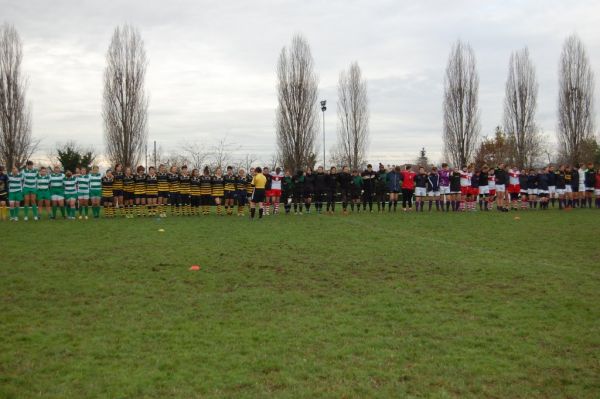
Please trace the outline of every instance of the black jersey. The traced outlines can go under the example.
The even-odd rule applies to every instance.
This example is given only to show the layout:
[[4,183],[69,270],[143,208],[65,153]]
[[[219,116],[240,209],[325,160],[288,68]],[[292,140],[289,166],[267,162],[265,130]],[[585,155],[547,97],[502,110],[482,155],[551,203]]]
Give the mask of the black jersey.
[[179,191],[179,174],[177,173],[168,173],[167,178],[169,186],[169,190],[168,191],[172,193],[178,193]]
[[146,194],[151,196],[158,195],[158,177],[156,174],[152,175],[148,174],[146,177]]
[[123,190],[128,193],[134,193],[135,189],[135,185],[134,176],[132,175],[124,175],[122,180],[123,182]]
[[224,185],[224,190],[227,191],[235,191],[236,189],[236,179],[235,175],[231,174],[232,175],[227,174],[223,177]]
[[200,175],[200,185],[201,195],[211,195],[212,193],[212,180],[211,176],[206,175],[202,175],[201,177]]
[[453,192],[458,192],[462,189],[461,188],[460,182],[461,176],[460,172],[456,171],[454,171],[449,175],[450,187],[450,191]]
[[190,179],[191,181],[191,176],[188,174],[181,174],[179,177],[179,193],[183,195],[190,195],[191,189],[191,184]]
[[322,192],[326,190],[327,184],[326,185],[327,176],[325,173],[321,173],[317,172],[314,176],[315,184],[315,191],[318,192]]
[[483,187],[488,186],[489,182],[489,176],[487,172],[482,172],[479,176],[478,186],[481,187]]
[[246,191],[247,180],[245,175],[244,177],[236,176],[235,179],[235,184],[236,190],[241,191]]
[[201,195],[200,186],[200,176],[192,176],[190,180],[190,195],[196,197]]
[[304,192],[307,193],[313,193],[315,188],[315,175],[311,173],[312,174],[307,173],[304,177]]
[[[101,180],[102,189],[101,193],[102,197],[109,198],[113,196],[114,182],[115,181],[114,177],[103,176]],[[121,178],[121,184],[123,180]]]
[[158,187],[158,191],[161,192],[168,192],[169,190],[168,172],[160,172],[158,174],[157,172]]
[[571,186],[576,190],[572,190],[574,191],[578,190],[579,186],[579,172],[577,169],[573,169],[571,172]]
[[563,189],[563,191],[566,187],[565,172],[560,170],[554,173],[556,190],[557,189]]
[[337,192],[338,180],[338,174],[336,173],[330,173],[327,177],[326,182],[327,190],[331,192]]
[[427,174],[422,174],[420,173],[416,175],[414,179],[415,187],[424,188],[427,186],[427,182],[428,178]]
[[350,174],[346,172],[342,172],[338,174],[337,179],[339,183],[340,188],[342,191],[346,191],[350,190],[350,189],[352,178],[351,174]]
[[363,189],[366,191],[373,191],[375,188],[377,173],[374,171],[364,170],[361,175],[363,180]]
[[495,181],[496,185],[506,185],[508,182],[508,174],[505,169],[497,168],[494,171]]

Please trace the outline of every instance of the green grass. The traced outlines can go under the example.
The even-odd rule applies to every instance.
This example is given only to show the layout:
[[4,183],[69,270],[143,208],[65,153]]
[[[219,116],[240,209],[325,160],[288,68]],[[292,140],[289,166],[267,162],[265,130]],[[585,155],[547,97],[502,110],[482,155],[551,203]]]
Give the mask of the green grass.
[[[452,398],[600,398],[600,211],[578,210],[567,213],[555,211],[511,214],[365,214],[348,216],[279,216],[251,222],[246,218],[212,216],[188,218],[1,223],[0,249],[0,398],[50,397],[54,398],[197,397],[366,398],[413,397]],[[198,273],[187,269],[194,263],[203,267]]]

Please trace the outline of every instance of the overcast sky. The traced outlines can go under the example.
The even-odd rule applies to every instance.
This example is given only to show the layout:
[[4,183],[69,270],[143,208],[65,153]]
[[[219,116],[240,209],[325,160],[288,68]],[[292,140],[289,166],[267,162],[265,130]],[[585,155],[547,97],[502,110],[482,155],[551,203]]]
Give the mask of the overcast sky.
[[527,45],[538,73],[539,89],[537,121],[550,141],[555,141],[558,61],[563,41],[569,34],[577,33],[585,44],[597,78],[600,65],[600,1],[460,1],[353,1],[347,0],[303,1],[120,1],[0,0],[0,18],[16,26],[24,43],[24,70],[29,80],[28,99],[32,106],[34,136],[42,139],[42,153],[71,138],[102,153],[104,148],[101,113],[102,80],[106,52],[114,27],[127,22],[138,27],[145,42],[149,63],[146,85],[150,97],[149,118],[149,141],[156,140],[167,152],[176,151],[183,143],[197,141],[209,146],[221,136],[240,147],[238,154],[251,153],[266,161],[275,150],[274,118],[276,105],[275,68],[278,55],[294,33],[302,33],[310,43],[320,81],[319,97],[329,100],[326,114],[327,150],[334,145],[336,120],[335,97],[338,73],[357,60],[368,82],[371,115],[369,161],[390,163],[414,160],[423,145],[432,159],[441,160],[442,100],[444,70],[451,44],[459,38],[470,43],[475,51],[480,77],[480,101],[482,135],[490,135],[501,120],[504,88],[510,53]]

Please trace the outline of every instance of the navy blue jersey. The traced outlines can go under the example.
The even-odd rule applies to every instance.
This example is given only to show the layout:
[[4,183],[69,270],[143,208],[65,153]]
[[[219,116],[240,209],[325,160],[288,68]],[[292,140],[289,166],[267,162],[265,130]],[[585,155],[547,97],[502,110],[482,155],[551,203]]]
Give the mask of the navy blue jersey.
[[437,172],[431,172],[428,177],[427,182],[427,190],[435,192],[439,191],[439,176]]

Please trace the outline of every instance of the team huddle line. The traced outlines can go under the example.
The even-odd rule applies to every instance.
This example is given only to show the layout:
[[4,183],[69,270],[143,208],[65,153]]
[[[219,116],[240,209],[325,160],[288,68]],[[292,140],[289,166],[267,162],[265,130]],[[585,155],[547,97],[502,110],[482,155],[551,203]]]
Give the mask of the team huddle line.
[[336,203],[341,203],[343,213],[366,211],[373,212],[375,203],[378,212],[397,210],[400,199],[403,211],[417,210],[423,212],[427,203],[429,211],[460,211],[491,210],[495,202],[497,211],[533,209],[545,210],[557,203],[560,209],[593,207],[600,208],[600,169],[596,171],[593,164],[549,166],[539,169],[522,169],[502,163],[495,167],[467,165],[455,170],[444,163],[441,168],[433,167],[428,171],[423,167],[408,165],[387,168],[380,163],[377,171],[370,164],[361,172],[344,167],[339,172],[335,166],[326,171],[320,166],[315,172],[310,168],[292,173],[277,167],[271,173],[268,168],[251,168],[247,174],[243,168],[236,171],[229,165],[224,172],[217,167],[212,174],[207,166],[203,170],[161,165],[157,168],[138,166],[135,171],[119,164],[102,174],[96,166],[63,172],[59,166],[37,168],[29,160],[23,170],[14,166],[8,175],[0,166],[0,219],[5,220],[8,204],[11,221],[18,221],[21,208],[27,221],[31,210],[34,220],[39,220],[41,210],[45,210],[49,219],[56,219],[58,212],[66,219],[87,219],[100,217],[102,207],[106,218],[118,216],[129,218],[144,216],[156,217],[209,215],[214,205],[217,215],[244,215],[247,206],[253,219],[258,208],[258,217],[278,213],[282,202],[286,214],[310,213],[312,205],[317,213],[335,213]]

